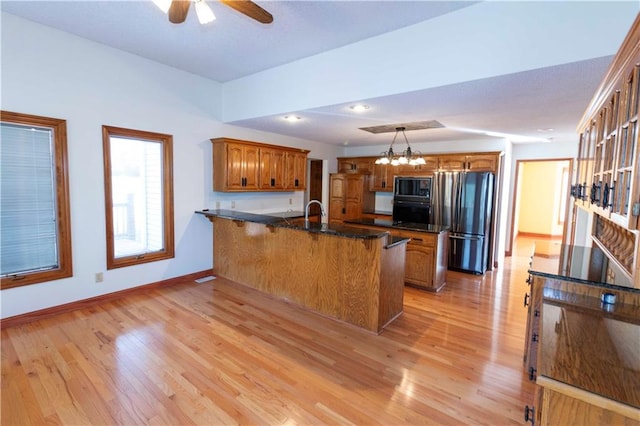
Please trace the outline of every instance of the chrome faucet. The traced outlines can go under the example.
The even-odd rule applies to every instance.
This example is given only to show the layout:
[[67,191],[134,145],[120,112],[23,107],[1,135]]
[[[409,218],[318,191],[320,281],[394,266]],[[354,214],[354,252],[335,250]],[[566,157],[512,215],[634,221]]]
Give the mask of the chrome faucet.
[[326,216],[326,213],[323,204],[318,200],[315,200],[315,199],[308,202],[305,208],[305,224],[309,223],[308,217],[309,213],[309,209],[310,205],[315,203],[319,205],[321,210],[321,216]]

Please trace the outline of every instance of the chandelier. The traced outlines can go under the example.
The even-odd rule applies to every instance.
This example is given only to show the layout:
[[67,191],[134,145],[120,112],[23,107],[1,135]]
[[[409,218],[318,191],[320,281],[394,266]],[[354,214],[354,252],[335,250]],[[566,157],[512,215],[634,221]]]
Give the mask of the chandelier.
[[[413,166],[426,164],[426,161],[421,157],[421,153],[418,151],[414,153],[412,151],[405,133],[405,127],[397,127],[396,132],[390,145],[388,151],[382,152],[379,158],[375,160],[375,164],[380,164],[385,165],[390,164],[393,166],[403,165],[407,164]],[[407,146],[407,148],[400,155],[396,155],[393,151],[393,146],[397,138],[399,133],[402,133]]]

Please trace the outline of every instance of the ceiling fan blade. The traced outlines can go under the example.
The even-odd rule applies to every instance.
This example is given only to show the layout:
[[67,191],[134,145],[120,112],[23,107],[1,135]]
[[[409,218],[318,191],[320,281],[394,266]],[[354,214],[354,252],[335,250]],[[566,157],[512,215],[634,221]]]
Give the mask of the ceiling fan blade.
[[189,0],[172,0],[168,13],[169,21],[176,24],[185,22],[186,18],[189,8],[191,1]]
[[264,9],[253,2],[249,0],[219,0],[224,4],[249,17],[261,23],[266,24],[273,22],[273,16],[268,12]]

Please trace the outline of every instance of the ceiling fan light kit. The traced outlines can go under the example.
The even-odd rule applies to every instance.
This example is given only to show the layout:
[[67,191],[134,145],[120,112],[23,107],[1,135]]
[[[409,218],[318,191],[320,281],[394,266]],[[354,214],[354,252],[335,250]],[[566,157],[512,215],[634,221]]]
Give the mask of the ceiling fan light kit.
[[[217,19],[205,0],[152,0],[163,12],[167,14],[170,22],[178,24],[184,22],[188,13],[189,7],[192,1],[195,5],[196,12],[200,24],[207,24]],[[256,4],[249,0],[219,0],[220,2],[249,17],[261,23],[266,24],[273,22],[273,18],[271,14]]]
[[216,18],[213,12],[209,6],[208,6],[204,0],[195,0],[195,7],[197,16],[200,24],[206,24],[214,21]]

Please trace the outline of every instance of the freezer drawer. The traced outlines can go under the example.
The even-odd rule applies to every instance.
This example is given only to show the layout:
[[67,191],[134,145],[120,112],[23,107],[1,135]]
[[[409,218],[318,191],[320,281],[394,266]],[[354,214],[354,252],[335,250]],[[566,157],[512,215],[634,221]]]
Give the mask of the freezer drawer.
[[449,269],[470,272],[477,274],[483,274],[486,270],[486,266],[484,240],[484,236],[450,234],[450,239],[449,260],[448,265]]

